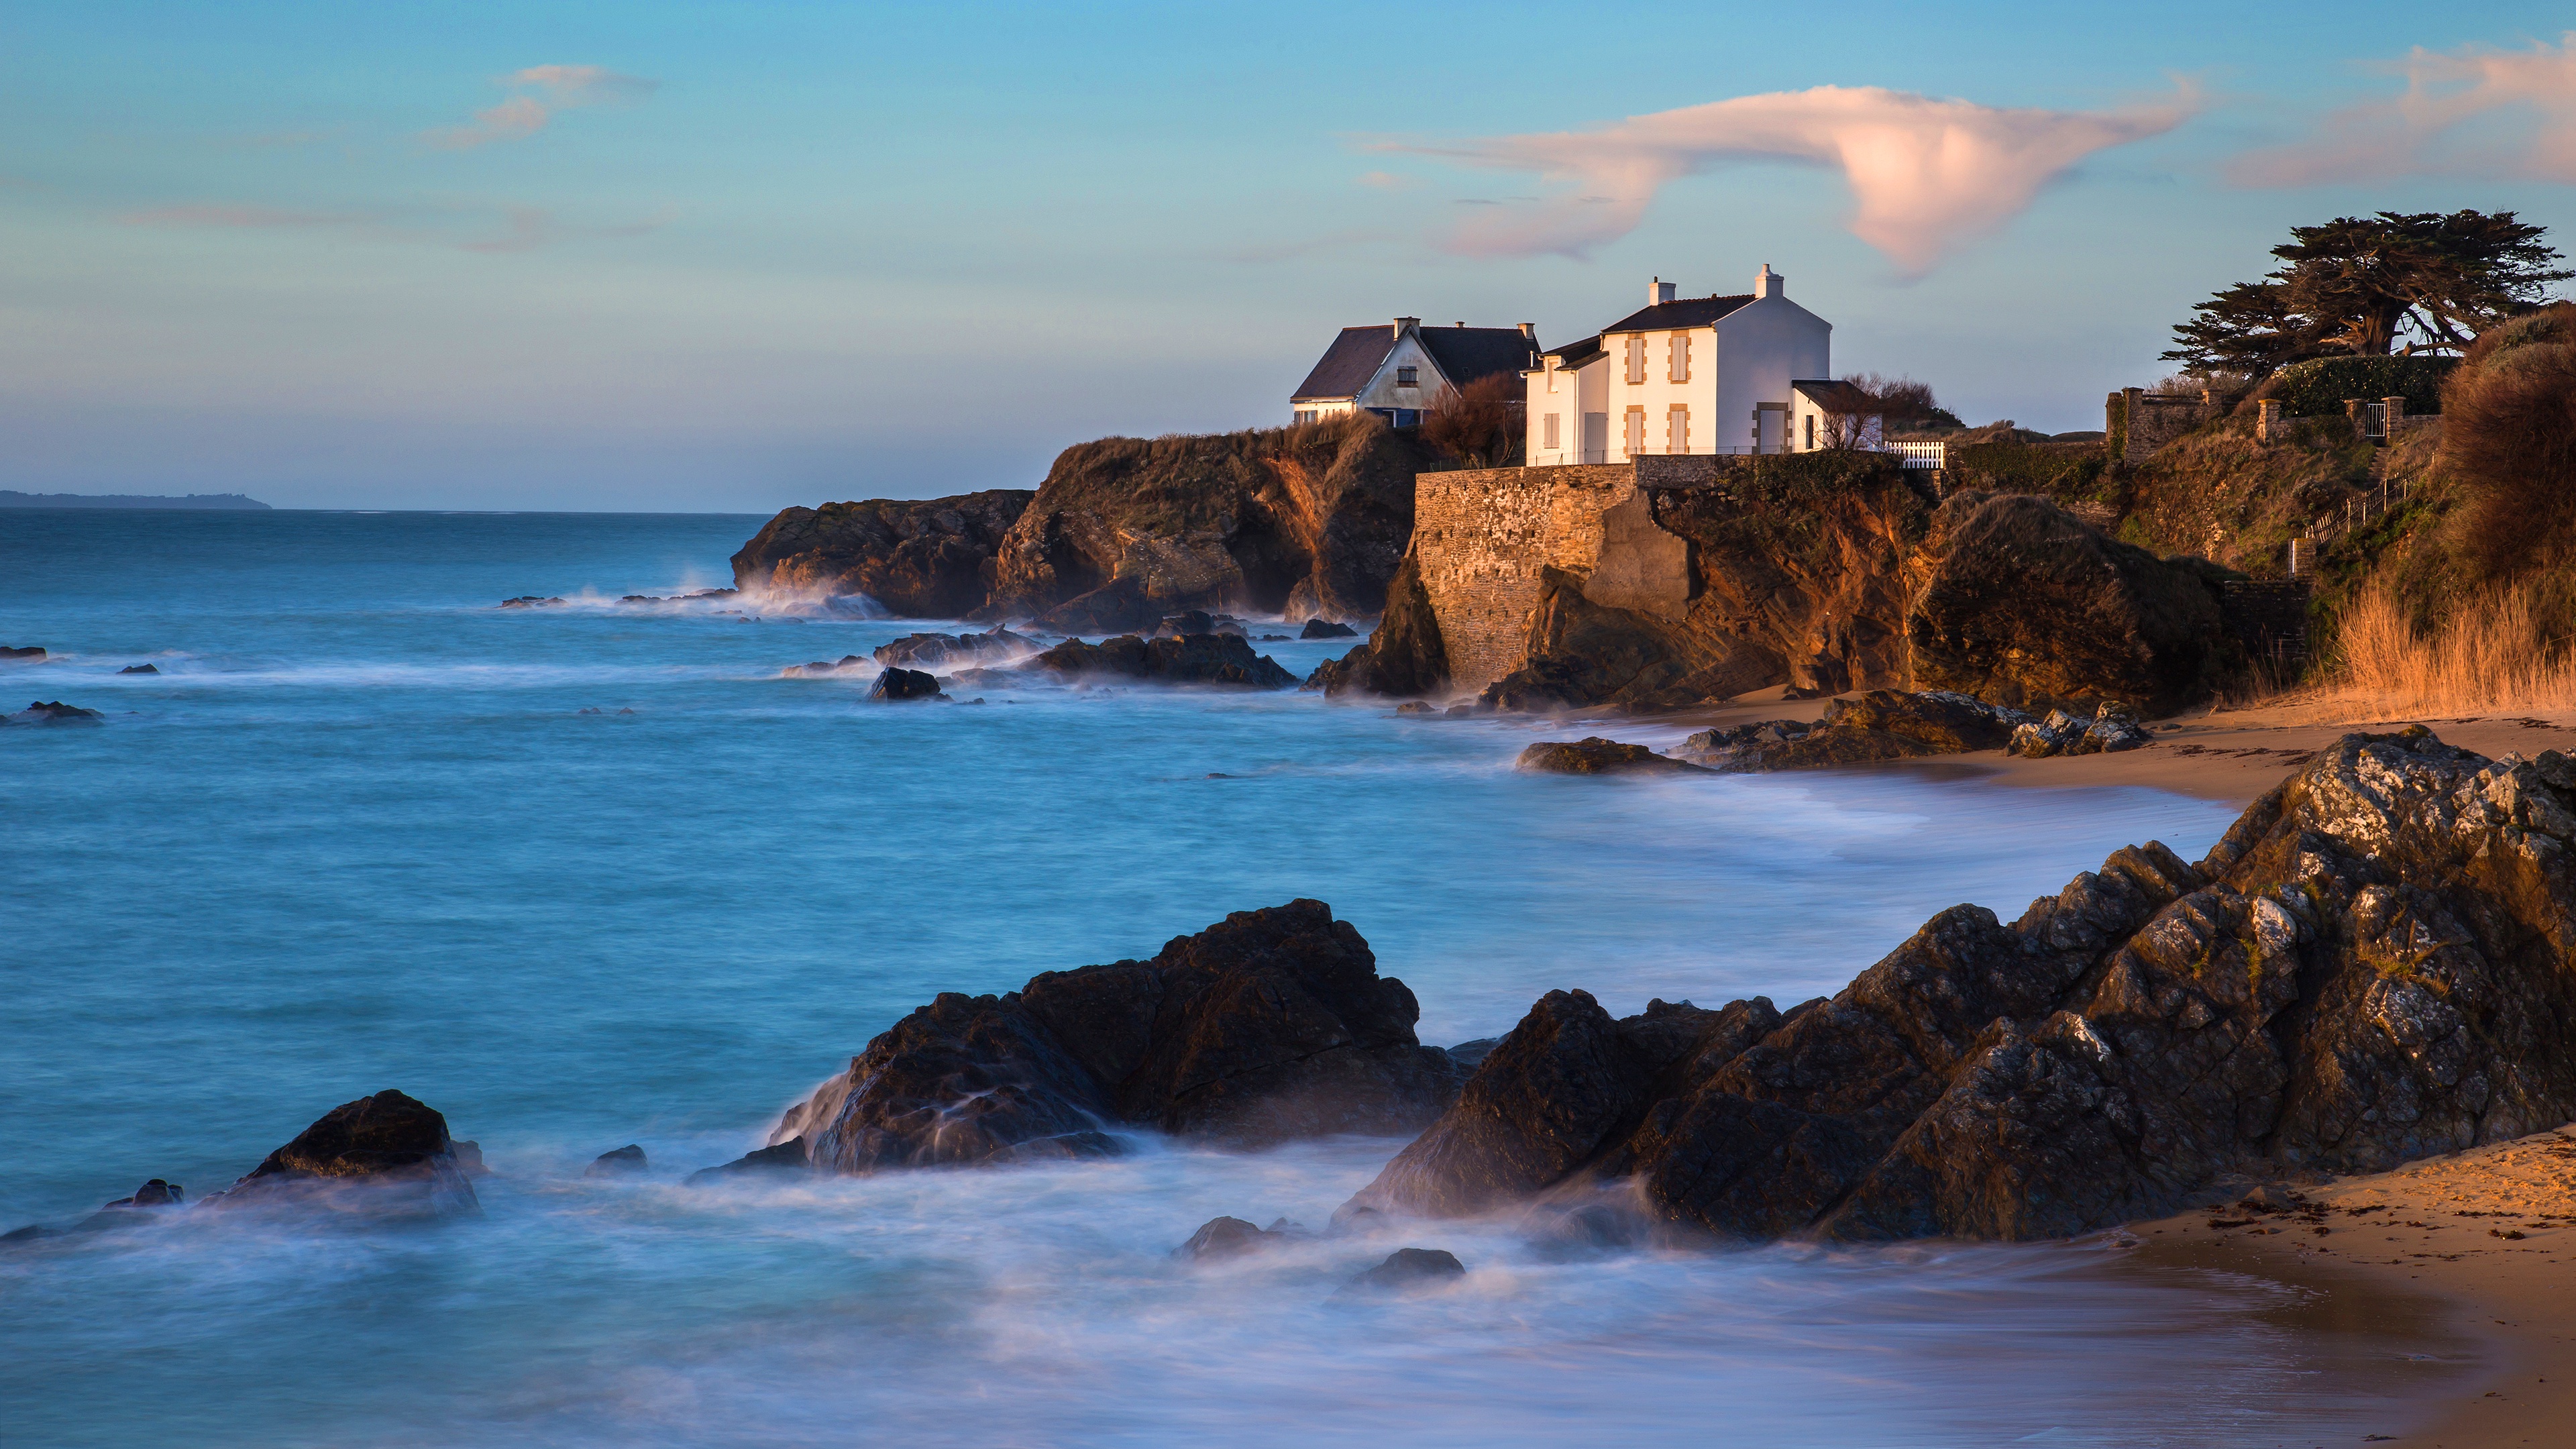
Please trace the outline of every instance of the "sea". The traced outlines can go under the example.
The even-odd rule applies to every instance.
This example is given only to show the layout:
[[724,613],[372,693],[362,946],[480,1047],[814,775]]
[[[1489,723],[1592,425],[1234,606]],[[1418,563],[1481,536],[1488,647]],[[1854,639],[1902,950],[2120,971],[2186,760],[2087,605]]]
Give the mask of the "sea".
[[[332,1106],[391,1087],[425,1100],[484,1153],[479,1215],[439,1222],[175,1213],[150,1228],[0,1248],[0,1442],[14,1446],[681,1445],[2309,1445],[2395,1431],[2430,1375],[2457,1372],[2470,1350],[2428,1316],[2318,1311],[2333,1290],[2160,1260],[2113,1237],[2023,1246],[1674,1243],[1576,1252],[1512,1218],[1396,1223],[1202,1268],[1171,1252],[1212,1216],[1323,1225],[1402,1143],[1349,1137],[1236,1153],[1135,1136],[1114,1160],[690,1186],[686,1175],[761,1145],[780,1112],[936,992],[1005,992],[1039,971],[1146,955],[1231,913],[1306,896],[1328,902],[1420,998],[1422,1039],[1444,1044],[1505,1033],[1544,991],[1580,986],[1623,1015],[1654,999],[1799,1001],[1835,991],[1942,907],[1977,901],[2009,917],[2122,845],[2154,838],[2195,857],[2233,818],[2228,807],[2144,789],[2052,790],[1893,770],[1640,781],[1530,777],[1511,768],[1524,744],[1579,731],[1665,745],[1679,729],[1635,722],[1421,718],[1299,691],[984,686],[947,703],[868,704],[866,670],[794,674],[938,624],[881,618],[861,599],[673,598],[731,582],[727,558],[764,520],[721,515],[23,511],[0,515],[0,644],[47,648],[42,664],[0,664],[0,710],[56,700],[102,712],[99,723],[0,727],[0,1227],[68,1224],[153,1177],[219,1190]],[[1451,1250],[1469,1271],[1447,1291],[1395,1298],[1342,1292],[1353,1275],[1404,1245]],[[1350,640],[1260,643],[1301,678]],[[649,1164],[634,1177],[585,1176],[595,1156],[632,1142]]]

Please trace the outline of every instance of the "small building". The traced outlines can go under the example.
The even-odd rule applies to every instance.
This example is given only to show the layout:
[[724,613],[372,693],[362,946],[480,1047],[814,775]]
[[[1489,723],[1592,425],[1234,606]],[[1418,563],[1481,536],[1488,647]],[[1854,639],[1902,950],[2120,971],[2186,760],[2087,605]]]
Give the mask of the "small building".
[[[1676,284],[1650,281],[1648,305],[1580,341],[1546,352],[1526,370],[1528,441],[1524,457],[1531,466],[1620,462],[1650,454],[1735,454],[1804,451],[1804,418],[1823,418],[1844,398],[1828,391],[1801,392],[1802,380],[1830,379],[1830,324],[1785,297],[1785,279],[1764,264],[1751,293],[1678,299]],[[1845,386],[1817,381],[1802,384],[1817,389]]]
[[1389,324],[1344,328],[1291,398],[1293,422],[1304,423],[1361,410],[1378,413],[1396,427],[1416,426],[1444,389],[1459,389],[1488,376],[1521,374],[1539,365],[1534,325],[1526,322],[1514,328],[1424,327],[1417,317],[1397,317]]

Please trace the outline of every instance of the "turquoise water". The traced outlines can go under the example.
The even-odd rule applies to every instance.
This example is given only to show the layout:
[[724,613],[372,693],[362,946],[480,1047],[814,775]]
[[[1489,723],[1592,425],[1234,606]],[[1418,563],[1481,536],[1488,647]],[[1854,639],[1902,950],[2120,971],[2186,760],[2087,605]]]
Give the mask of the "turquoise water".
[[[2155,836],[2197,855],[2233,812],[2149,791],[2041,792],[1869,774],[1627,783],[1522,777],[1508,768],[1530,725],[1409,719],[1300,694],[988,688],[983,705],[866,706],[863,681],[783,676],[926,626],[788,610],[608,602],[727,583],[725,558],[761,520],[717,515],[0,514],[0,644],[47,646],[50,662],[0,668],[0,706],[57,698],[107,712],[103,726],[0,729],[0,818],[10,839],[0,972],[0,1226],[71,1219],[151,1176],[219,1188],[333,1104],[395,1086],[437,1106],[491,1161],[482,1218],[431,1228],[205,1222],[0,1256],[0,1440],[99,1445],[153,1433],[205,1444],[1318,1443],[1709,1442],[1757,1444],[2230,1443],[2296,1426],[2382,1422],[2384,1386],[2325,1366],[2278,1324],[2283,1286],[2124,1270],[2101,1248],[1671,1251],[1563,1261],[1497,1220],[1322,1242],[1223,1273],[1183,1273],[1165,1254],[1212,1214],[1321,1221],[1395,1145],[1348,1139],[1247,1156],[1139,1146],[1121,1162],[688,1190],[677,1179],[757,1144],[780,1110],[936,990],[1008,990],[1036,971],[1143,954],[1228,912],[1310,895],[1330,902],[1420,996],[1426,1041],[1498,1034],[1547,988],[1584,985],[1621,1013],[1653,997],[1826,994],[1944,905],[1976,899],[2009,914],[2122,844]],[[1454,1248],[1474,1272],[1457,1293],[1382,1307],[1331,1302],[1338,1281],[1405,1241]],[[638,1182],[581,1179],[591,1156],[634,1140],[655,1166]],[[1299,675],[1345,645],[1263,645]],[[562,609],[495,609],[529,592],[573,599]]]

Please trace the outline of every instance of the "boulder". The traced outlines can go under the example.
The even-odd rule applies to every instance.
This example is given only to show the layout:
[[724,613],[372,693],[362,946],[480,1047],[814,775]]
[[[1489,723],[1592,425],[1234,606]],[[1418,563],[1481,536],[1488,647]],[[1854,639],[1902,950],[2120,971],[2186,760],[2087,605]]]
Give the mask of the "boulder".
[[206,1199],[207,1206],[290,1202],[375,1210],[414,1210],[440,1214],[476,1211],[478,1205],[471,1183],[459,1165],[444,1116],[400,1091],[388,1090],[335,1107],[229,1188]]
[[932,674],[889,666],[881,672],[871,686],[865,698],[873,702],[896,702],[935,699],[941,696],[939,681]]
[[1413,557],[1408,553],[1388,585],[1384,613],[1368,641],[1340,658],[1320,665],[1305,682],[1305,688],[1321,689],[1330,700],[1355,695],[1407,698],[1441,693],[1449,687],[1449,676],[1446,650],[1435,613]]
[[1854,698],[1830,700],[1821,719],[1812,725],[1794,721],[1769,721],[1696,733],[1675,750],[1676,756],[1708,768],[1737,773],[1871,763],[2004,747],[2029,716],[1954,692],[1874,690]]
[[38,662],[47,658],[47,652],[42,646],[0,646],[0,662]]
[[560,597],[532,596],[514,597],[501,602],[498,607],[506,609],[563,606],[566,601]]
[[800,1135],[751,1152],[731,1162],[692,1173],[686,1181],[692,1187],[737,1176],[788,1172],[810,1172],[814,1166],[809,1155],[810,1145],[807,1138]]
[[1173,1257],[1190,1261],[1200,1261],[1238,1256],[1269,1246],[1280,1236],[1266,1233],[1249,1221],[1229,1216],[1220,1216],[1203,1225],[1183,1244],[1173,1252]]
[[1330,621],[1319,617],[1308,619],[1298,637],[1303,640],[1356,637],[1358,631],[1345,623]]
[[1457,1214],[1575,1182],[1625,1182],[1646,1210],[1666,1220],[1741,1238],[2054,1238],[2225,1197],[2229,1185],[2299,1173],[2374,1173],[2423,1156],[2516,1138],[2576,1117],[2576,762],[2556,753],[2492,761],[2448,747],[2419,726],[2397,734],[2347,736],[2251,807],[2197,865],[2154,843],[2124,849],[2008,924],[1975,905],[1947,909],[1831,1000],[1792,1011],[1741,1047],[1712,1032],[1639,1091],[1640,1072],[1572,993],[1552,994],[1485,1060],[1451,1109],[1349,1205],[1351,1211]]
[[1447,1054],[1415,1039],[1415,999],[1399,980],[1380,977],[1366,942],[1319,901],[1233,914],[1196,935],[1174,939],[1155,957],[1046,973],[1001,997],[944,993],[872,1041],[850,1067],[785,1116],[778,1133],[805,1133],[814,1164],[841,1173],[1117,1152],[1116,1129],[1147,1129],[1223,1143],[1260,1144],[1331,1133],[1415,1130],[1447,1106],[1459,1079]]
[[2013,755],[2030,758],[2126,751],[2146,746],[2152,738],[2125,706],[2106,702],[2087,720],[2053,709],[2043,720],[2023,722],[2014,729],[2008,749]]
[[928,500],[875,500],[783,509],[736,553],[731,560],[736,585],[744,590],[829,595],[863,595],[897,617],[962,618],[983,605],[991,592],[996,548],[1035,498],[1028,490],[999,489]]
[[1413,1248],[1403,1248],[1396,1251],[1380,1263],[1356,1276],[1349,1286],[1361,1291],[1417,1291],[1463,1277],[1466,1270],[1454,1255],[1444,1250]]
[[2222,615],[2223,583],[2235,575],[2201,559],[2164,559],[2107,537],[2042,498],[1962,492],[1945,502],[1934,520],[1933,567],[1908,620],[1917,683],[2026,709],[2060,708],[2087,716],[2109,700],[2157,716],[2169,714],[2204,696],[2244,662]]
[[0,717],[0,722],[37,725],[94,722],[103,721],[104,715],[100,711],[71,706],[59,701],[47,702],[31,702],[25,710]]
[[1169,683],[1214,684],[1271,689],[1293,686],[1297,679],[1266,656],[1255,654],[1242,635],[1205,633],[1179,637],[1159,636],[1148,640],[1127,634],[1093,645],[1073,638],[1034,657],[1029,666],[1067,677],[1107,675]]
[[1533,772],[1567,774],[1698,773],[1701,767],[1663,756],[1642,745],[1627,744],[1598,737],[1588,737],[1578,742],[1539,742],[1526,747],[1515,760],[1516,769]]
[[120,669],[119,673],[128,675],[159,674],[157,666],[149,663],[127,666]]
[[790,666],[782,672],[790,676],[828,677],[837,675],[853,667],[865,665],[869,662],[866,658],[856,655],[846,655],[837,661],[815,661],[799,666]]
[[646,1155],[640,1145],[629,1144],[601,1154],[585,1170],[584,1177],[611,1177],[632,1175],[643,1172],[647,1169]]
[[1040,650],[1038,641],[1000,626],[989,632],[958,635],[923,633],[909,635],[876,648],[873,658],[885,666],[919,666],[931,669],[959,665],[976,666],[1002,663]]

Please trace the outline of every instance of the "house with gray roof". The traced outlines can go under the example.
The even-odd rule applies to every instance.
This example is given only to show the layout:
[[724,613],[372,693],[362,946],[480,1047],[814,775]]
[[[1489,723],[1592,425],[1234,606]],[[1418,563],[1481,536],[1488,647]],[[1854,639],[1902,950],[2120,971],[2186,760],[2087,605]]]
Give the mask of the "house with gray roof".
[[1732,454],[1802,451],[1839,441],[1841,433],[1818,433],[1814,423],[1847,401],[1845,385],[1829,384],[1831,324],[1785,297],[1785,279],[1764,264],[1750,293],[1681,298],[1676,284],[1651,280],[1645,305],[1592,336],[1545,352],[1525,372],[1528,437],[1524,457],[1530,466],[1622,462],[1648,454]]
[[1490,375],[1519,375],[1540,364],[1533,323],[1522,323],[1516,328],[1424,327],[1417,317],[1397,317],[1389,324],[1343,328],[1291,399],[1292,419],[1299,424],[1360,410],[1378,413],[1397,427],[1416,426],[1444,389],[1459,389]]

